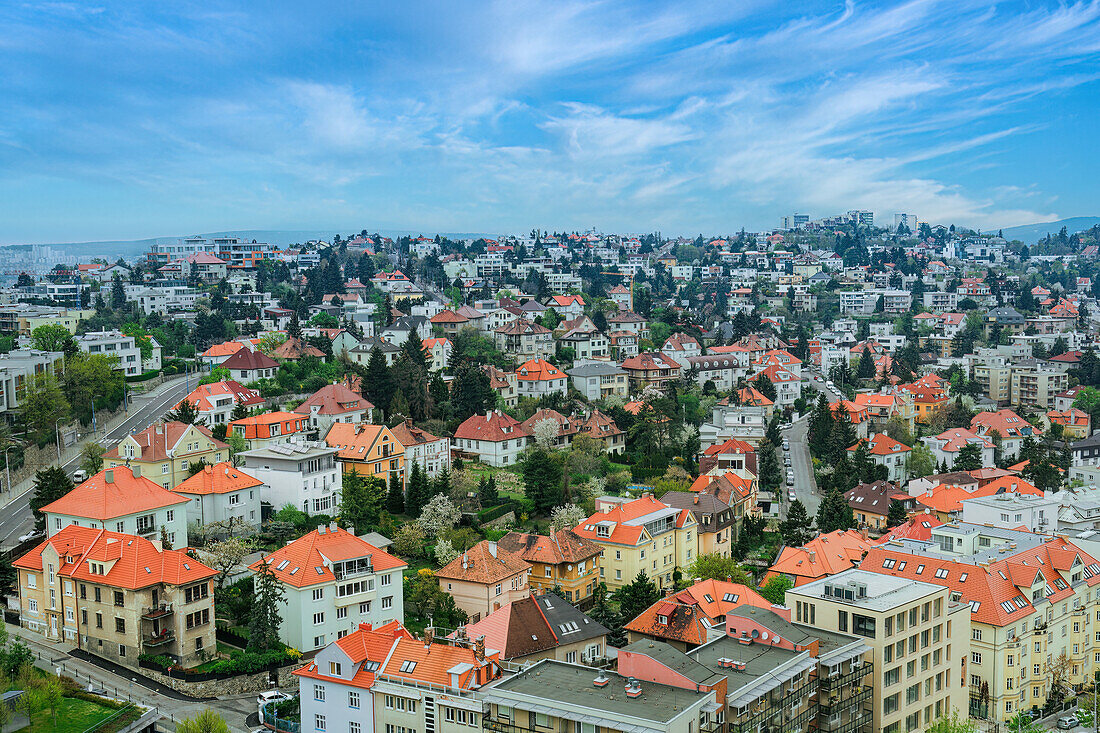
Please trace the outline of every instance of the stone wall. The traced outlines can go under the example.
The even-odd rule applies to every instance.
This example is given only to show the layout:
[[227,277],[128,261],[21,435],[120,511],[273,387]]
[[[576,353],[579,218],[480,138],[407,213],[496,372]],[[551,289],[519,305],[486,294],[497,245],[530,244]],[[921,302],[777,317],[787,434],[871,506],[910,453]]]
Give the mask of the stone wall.
[[[258,692],[272,689],[267,672],[238,676],[227,679],[193,682],[174,678],[154,670],[141,668],[140,672],[150,678],[167,686],[176,691],[195,697],[215,698],[253,692]],[[298,678],[290,674],[303,663],[280,668],[278,672],[278,686],[279,690],[295,691],[298,687]]]

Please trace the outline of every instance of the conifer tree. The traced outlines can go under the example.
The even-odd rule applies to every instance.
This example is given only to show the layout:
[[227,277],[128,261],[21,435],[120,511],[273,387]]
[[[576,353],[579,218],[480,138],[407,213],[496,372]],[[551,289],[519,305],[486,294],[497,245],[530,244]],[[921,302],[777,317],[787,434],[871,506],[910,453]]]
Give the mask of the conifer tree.
[[823,533],[850,529],[856,526],[853,510],[838,488],[834,485],[825,496],[820,504],[817,519],[818,530]]
[[254,577],[255,595],[251,610],[249,629],[248,651],[261,652],[279,648],[279,628],[281,621],[280,607],[285,598],[285,592],[280,581],[276,577],[269,561],[265,558],[261,563],[259,570]]
[[386,505],[387,511],[392,514],[402,514],[405,510],[405,503],[404,488],[400,479],[395,474],[390,478],[389,485],[387,492]]

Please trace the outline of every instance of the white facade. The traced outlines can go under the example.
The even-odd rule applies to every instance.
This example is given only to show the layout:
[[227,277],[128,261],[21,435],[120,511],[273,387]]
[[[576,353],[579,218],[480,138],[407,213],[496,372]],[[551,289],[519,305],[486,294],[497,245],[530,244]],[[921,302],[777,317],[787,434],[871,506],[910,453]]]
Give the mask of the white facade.
[[142,374],[142,357],[140,349],[135,343],[134,338],[117,331],[102,331],[87,333],[76,337],[75,341],[80,350],[91,355],[103,355],[109,357],[117,357],[119,361],[115,367],[116,371],[123,371],[126,376],[136,376]]
[[238,455],[242,460],[241,469],[264,483],[268,490],[261,495],[261,500],[270,504],[276,511],[288,503],[309,514],[323,513],[334,514],[339,503],[342,481],[341,468],[334,459],[338,449],[330,448],[323,443],[305,442],[296,442],[243,452]]
[[68,514],[46,513],[46,522],[47,536],[51,537],[69,524],[140,536],[153,541],[162,539],[162,527],[172,548],[186,547],[188,543],[187,526],[187,504],[181,503],[177,505],[113,517],[107,520],[99,520]]
[[[183,490],[175,489],[180,495],[190,499],[186,507],[187,523],[196,522],[203,525],[218,523],[223,526],[240,525],[258,527],[261,521],[260,498],[268,493],[268,487],[262,485],[224,493],[190,494]],[[280,509],[281,505],[274,508]]]
[[496,441],[454,438],[454,447],[461,450],[478,455],[479,460],[489,465],[498,467],[515,465],[521,457],[528,440],[527,435],[517,435],[506,440]]
[[445,468],[449,471],[451,466],[450,447],[451,439],[447,437],[441,437],[434,441],[409,446],[405,448],[404,454],[405,476],[409,477],[413,463],[417,463],[428,475],[433,476],[437,475]]
[[1060,502],[1057,493],[1052,496],[1039,496],[1014,493],[1005,493],[991,496],[966,499],[962,501],[962,521],[980,525],[988,524],[993,526],[1016,528],[1023,526],[1034,533],[1049,533],[1057,530]]
[[[310,651],[321,648],[356,629],[359,623],[379,625],[391,620],[403,621],[403,585],[401,568],[377,573],[372,572],[346,576],[340,580],[298,588],[283,584],[286,594],[280,626],[280,638],[285,644],[302,651]],[[337,595],[349,587],[356,588],[356,592]],[[313,572],[311,567],[302,570]]]

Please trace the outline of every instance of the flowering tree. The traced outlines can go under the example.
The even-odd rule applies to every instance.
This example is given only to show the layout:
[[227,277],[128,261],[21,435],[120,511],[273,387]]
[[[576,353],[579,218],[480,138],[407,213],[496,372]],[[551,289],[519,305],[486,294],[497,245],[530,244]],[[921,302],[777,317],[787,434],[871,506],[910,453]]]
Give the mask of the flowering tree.
[[552,511],[550,525],[551,529],[555,531],[575,527],[583,521],[587,516],[583,509],[575,504],[566,504],[556,508]]
[[434,548],[434,552],[437,564],[442,567],[451,562],[459,553],[454,548],[449,539],[441,539],[436,544]]
[[424,506],[417,522],[419,526],[429,538],[435,538],[442,532],[456,526],[460,516],[460,511],[447,495],[440,494],[435,496]]
[[536,422],[533,427],[533,431],[536,443],[540,448],[549,449],[553,447],[559,433],[559,426],[556,420],[547,418]]

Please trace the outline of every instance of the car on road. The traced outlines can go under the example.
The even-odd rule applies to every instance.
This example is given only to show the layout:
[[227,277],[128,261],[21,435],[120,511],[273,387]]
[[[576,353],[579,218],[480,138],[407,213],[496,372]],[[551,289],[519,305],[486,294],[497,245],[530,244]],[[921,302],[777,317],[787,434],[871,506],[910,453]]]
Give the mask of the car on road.
[[83,469],[77,469],[72,475],[72,480],[74,484],[78,484],[82,483],[87,480],[88,476],[87,472]]
[[794,480],[793,476],[788,476],[786,481],[786,485],[789,487],[793,487],[794,485]]
[[261,692],[257,699],[258,703],[261,707],[266,704],[275,701],[280,701],[290,699],[292,695],[276,690]]
[[830,380],[826,382],[826,386],[830,389],[835,389],[835,385],[834,385],[833,381]]
[[27,542],[35,539],[41,536],[45,536],[43,532],[36,532],[38,531],[22,535],[18,539],[19,543]]
[[1056,724],[1058,729],[1066,730],[1070,730],[1076,727],[1079,723],[1078,718],[1073,715],[1059,717]]
[[793,502],[797,499],[797,497],[796,493],[793,489],[788,491],[788,499]]

